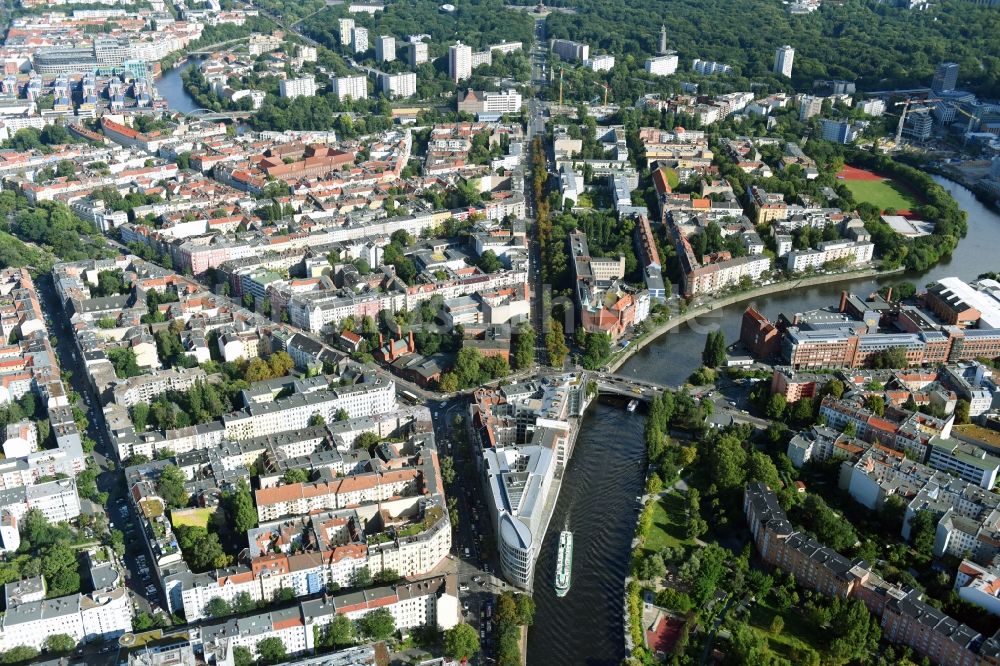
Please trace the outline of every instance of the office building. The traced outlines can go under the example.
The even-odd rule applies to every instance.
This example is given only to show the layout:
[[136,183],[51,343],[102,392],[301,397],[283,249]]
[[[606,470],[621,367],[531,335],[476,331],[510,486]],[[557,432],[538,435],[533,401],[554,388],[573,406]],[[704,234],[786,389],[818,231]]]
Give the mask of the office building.
[[452,81],[457,83],[471,77],[472,69],[472,50],[470,46],[463,44],[460,42],[449,47],[449,76]]
[[316,85],[314,76],[308,76],[297,78],[281,80],[279,84],[279,93],[281,97],[293,99],[302,96],[314,96],[316,93]]
[[375,41],[375,48],[376,60],[379,62],[389,62],[396,60],[396,47],[395,38],[391,36],[380,36]]
[[356,54],[362,54],[368,51],[369,45],[368,29],[361,27],[354,27],[351,31],[351,41],[353,52]]
[[382,74],[379,78],[382,92],[391,97],[406,98],[416,95],[417,77],[416,73],[408,72],[410,73],[388,74]]
[[675,73],[678,66],[678,56],[675,54],[667,54],[646,59],[645,64],[645,71],[650,74],[658,76],[667,76]]
[[936,68],[931,85],[932,90],[935,94],[939,94],[954,91],[957,85],[959,70],[959,64],[952,62],[940,63]]
[[367,81],[365,76],[348,76],[333,79],[333,91],[337,96],[339,100],[354,99],[367,99]]
[[558,39],[552,39],[550,45],[551,51],[565,61],[570,62],[583,61],[589,59],[589,45],[568,40]]
[[776,50],[773,69],[773,73],[790,78],[792,74],[794,55],[794,50],[790,45],[785,45]]

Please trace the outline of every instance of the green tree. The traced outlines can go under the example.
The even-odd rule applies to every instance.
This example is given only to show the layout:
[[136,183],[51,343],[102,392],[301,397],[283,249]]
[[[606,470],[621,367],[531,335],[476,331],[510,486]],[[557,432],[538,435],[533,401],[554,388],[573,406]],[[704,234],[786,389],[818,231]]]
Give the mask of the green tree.
[[211,618],[215,618],[224,617],[232,614],[232,609],[229,603],[219,597],[214,597],[206,604],[204,610],[206,615]]
[[721,331],[710,331],[707,337],[702,356],[702,360],[704,365],[711,368],[717,368],[725,365],[726,361],[726,346],[724,333]]
[[79,591],[81,582],[79,572],[79,567],[75,550],[66,544],[56,543],[44,550],[41,560],[41,572],[45,578],[48,594],[52,597],[65,596]]
[[373,576],[373,580],[375,583],[384,585],[394,583],[400,579],[401,577],[396,569],[390,568],[384,568]]
[[355,641],[356,632],[354,622],[344,615],[337,615],[332,623],[327,626],[324,632],[324,644],[330,647],[338,648],[353,645]]
[[390,611],[384,608],[380,608],[366,614],[359,622],[361,631],[366,637],[376,641],[388,639],[396,631],[395,621]]
[[107,355],[114,368],[116,375],[119,379],[125,379],[137,376],[142,372],[138,365],[135,353],[129,348],[114,348],[107,351]]
[[915,550],[919,553],[927,557],[931,557],[933,553],[936,531],[936,521],[933,514],[930,511],[922,510],[917,512],[909,519],[910,535],[910,540]]
[[76,646],[78,641],[66,634],[54,634],[49,636],[45,639],[44,648],[47,652],[62,653],[70,653]]
[[233,499],[233,524],[237,532],[242,535],[257,526],[258,516],[248,484],[244,479],[240,479],[237,484],[236,490]]
[[7,664],[13,664],[31,661],[37,658],[40,654],[37,649],[29,646],[17,646],[0,654],[0,662]]
[[550,322],[549,332],[546,335],[546,348],[548,356],[549,364],[554,367],[561,367],[565,359],[569,352],[569,349],[566,344],[562,324],[553,318]]
[[493,250],[486,250],[479,258],[477,265],[484,273],[495,273],[499,272],[503,269],[503,265]]
[[361,588],[371,586],[373,582],[373,578],[370,570],[368,566],[364,566],[355,570],[351,578],[351,583],[353,587]]
[[282,477],[284,483],[287,484],[304,483],[308,481],[308,475],[305,470],[298,468],[289,468]]
[[258,663],[267,665],[280,663],[285,661],[287,657],[287,648],[279,637],[271,637],[259,641],[256,646],[259,657]]
[[765,411],[767,418],[774,420],[780,420],[784,414],[787,404],[785,396],[779,393],[773,393],[768,401]]
[[519,370],[531,367],[534,363],[535,359],[535,354],[536,336],[533,328],[526,321],[518,326],[514,347],[514,366]]
[[461,623],[444,632],[444,651],[446,656],[455,660],[465,660],[470,659],[480,651],[479,639],[475,629],[467,624]]
[[167,465],[161,473],[156,485],[158,494],[164,501],[168,508],[175,509],[182,508],[186,506],[188,502],[188,494],[184,487],[185,478],[182,472],[174,465]]
[[236,646],[233,651],[234,662],[234,666],[254,666],[256,662],[250,649],[244,646]]

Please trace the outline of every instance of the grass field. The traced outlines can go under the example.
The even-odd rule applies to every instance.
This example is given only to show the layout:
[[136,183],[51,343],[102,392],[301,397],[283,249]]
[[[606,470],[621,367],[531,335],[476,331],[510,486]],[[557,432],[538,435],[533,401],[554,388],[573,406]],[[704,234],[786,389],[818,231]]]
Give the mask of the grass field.
[[215,509],[205,508],[193,508],[171,512],[172,525],[176,527],[181,525],[197,527],[207,527],[209,521]]
[[892,209],[899,211],[913,209],[919,202],[895,183],[889,180],[844,180],[843,182],[852,193],[856,201],[870,203],[881,210]]
[[686,518],[685,500],[678,492],[671,492],[654,505],[653,520],[653,525],[644,545],[644,549],[649,552],[658,552],[665,547],[676,548],[680,546],[693,546],[694,542],[685,538],[685,531],[684,526]]
[[[785,613],[780,613],[775,609],[764,603],[756,603],[751,610],[749,623],[752,628],[757,631],[767,639],[771,650],[776,654],[788,659],[793,658],[793,650],[803,650],[807,648],[817,649],[817,646],[825,645],[827,639],[810,624],[799,611],[794,608]],[[781,614],[785,626],[779,634],[773,634],[770,630],[774,616]]]

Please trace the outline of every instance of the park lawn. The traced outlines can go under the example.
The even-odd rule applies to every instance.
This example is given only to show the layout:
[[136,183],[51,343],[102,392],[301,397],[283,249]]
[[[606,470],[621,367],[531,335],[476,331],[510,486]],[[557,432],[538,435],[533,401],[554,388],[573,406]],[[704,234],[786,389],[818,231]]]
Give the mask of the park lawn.
[[666,547],[674,548],[694,546],[694,541],[685,538],[686,509],[684,497],[676,491],[672,491],[666,495],[662,497],[654,504],[653,517],[653,524],[644,544],[644,549],[651,553],[660,551]]
[[187,526],[207,528],[210,519],[215,510],[211,508],[194,508],[177,511],[173,511],[171,514],[172,525],[175,527],[182,525]]
[[857,202],[867,202],[877,207],[881,210],[891,209],[900,210],[911,210],[919,204],[918,200],[896,183],[890,180],[877,181],[873,180],[844,180],[843,182],[851,192]]
[[[791,659],[796,648],[801,649],[810,648],[823,654],[821,647],[826,645],[827,640],[823,633],[815,629],[801,613],[793,607],[784,613],[779,613],[777,609],[765,603],[756,603],[751,610],[749,622],[750,627],[758,632],[768,640],[769,648],[775,653],[787,659]],[[778,614],[782,615],[784,626],[780,634],[772,634],[770,630],[773,619]]]

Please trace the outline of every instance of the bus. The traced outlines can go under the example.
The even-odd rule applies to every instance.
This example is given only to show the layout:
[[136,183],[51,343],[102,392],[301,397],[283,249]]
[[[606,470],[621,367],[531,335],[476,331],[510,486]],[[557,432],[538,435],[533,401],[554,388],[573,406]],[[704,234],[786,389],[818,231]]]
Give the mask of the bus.
[[416,395],[409,391],[401,391],[400,395],[402,399],[410,404],[414,405],[420,403]]

